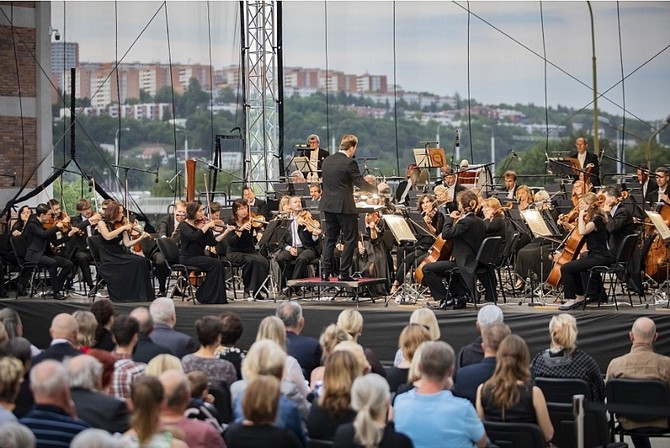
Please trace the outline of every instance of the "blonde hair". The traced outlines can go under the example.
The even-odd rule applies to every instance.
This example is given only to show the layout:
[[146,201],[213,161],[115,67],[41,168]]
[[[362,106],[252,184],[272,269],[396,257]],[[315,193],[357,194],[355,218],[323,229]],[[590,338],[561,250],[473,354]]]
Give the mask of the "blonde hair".
[[410,324],[416,324],[421,325],[427,328],[430,334],[432,340],[437,340],[440,338],[441,334],[438,322],[435,313],[431,309],[427,308],[418,308],[412,312],[409,320]]
[[323,350],[324,357],[325,356],[332,353],[336,346],[342,342],[352,340],[352,336],[343,329],[335,324],[329,324],[326,328],[321,335],[319,339],[319,342]]
[[160,354],[151,359],[147,365],[144,374],[148,376],[158,377],[163,373],[169,370],[177,370],[182,372],[184,371],[180,359],[170,354]]
[[358,444],[368,448],[377,447],[382,439],[385,427],[384,423],[377,421],[387,411],[390,398],[389,386],[386,379],[376,374],[370,374],[356,378],[351,389],[351,403],[352,407],[357,413],[356,417],[353,424],[355,432],[354,441]]
[[527,185],[522,185],[517,188],[516,195],[516,200],[520,202],[520,192],[525,190],[526,194],[526,199],[528,203],[529,203],[533,201],[533,194],[530,189]]
[[596,216],[600,216],[605,224],[608,219],[607,215],[601,207],[599,199],[596,194],[591,192],[584,194],[581,198],[582,201],[589,206],[586,215],[586,219],[591,222]]
[[340,350],[329,355],[325,363],[323,386],[323,391],[318,399],[318,405],[330,415],[334,417],[338,417],[344,415],[350,408],[350,391],[354,380],[362,374],[362,366],[354,353],[344,350]]
[[256,337],[256,341],[267,339],[276,343],[284,351],[286,351],[286,328],[282,320],[275,316],[266,316],[261,322],[258,329]]
[[421,379],[421,368],[420,370],[421,362],[421,355],[424,348],[427,342],[422,342],[416,350],[412,359],[408,373],[407,383],[411,384]]
[[576,319],[572,315],[565,313],[553,316],[549,324],[549,331],[551,338],[550,351],[556,353],[564,350],[570,354],[575,351],[576,347],[577,334],[578,334]]
[[420,324],[408,324],[402,331],[399,338],[399,345],[404,358],[409,362],[411,362],[414,356],[416,350],[421,343],[432,340],[429,330]]
[[131,386],[131,395],[132,407],[131,426],[136,431],[140,447],[148,444],[159,429],[159,417],[161,404],[165,396],[163,387],[160,381],[156,377],[144,375],[136,379]]
[[89,311],[78,310],[71,314],[73,315],[79,326],[79,331],[77,335],[77,342],[80,346],[91,347],[95,345],[95,336],[98,325],[97,319],[93,313]]
[[355,135],[347,134],[342,137],[339,145],[339,149],[342,151],[346,151],[352,148],[357,146],[358,142],[358,138]]
[[266,339],[255,341],[250,348],[242,363],[241,371],[243,379],[249,382],[260,375],[269,375],[282,379],[284,367],[286,360],[286,354],[276,342]]
[[333,353],[341,351],[347,351],[353,354],[356,358],[361,369],[361,374],[365,374],[370,367],[370,365],[366,357],[362,346],[356,342],[352,341],[343,341],[334,348]]
[[244,418],[252,422],[257,425],[265,425],[274,423],[278,409],[280,394],[280,381],[276,377],[269,375],[260,375],[249,382],[246,388],[241,402]]
[[484,205],[492,209],[493,211],[493,217],[500,216],[500,217],[504,216],[504,210],[503,210],[500,202],[497,198],[493,197],[489,197],[491,198],[484,199],[483,204]]
[[9,403],[14,403],[19,391],[19,389],[24,373],[24,367],[21,361],[14,357],[10,356],[4,356],[0,358],[0,400]]
[[345,331],[356,341],[362,332],[363,326],[363,317],[361,313],[357,310],[349,308],[342,311],[339,315],[337,321],[337,326]]

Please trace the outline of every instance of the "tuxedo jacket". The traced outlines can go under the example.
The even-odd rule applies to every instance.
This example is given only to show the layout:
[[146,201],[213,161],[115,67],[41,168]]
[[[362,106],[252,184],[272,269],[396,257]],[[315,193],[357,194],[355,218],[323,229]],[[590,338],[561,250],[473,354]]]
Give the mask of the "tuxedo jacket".
[[357,214],[353,193],[354,193],[354,185],[365,191],[373,193],[377,191],[377,188],[366,182],[364,178],[361,174],[357,163],[354,159],[349,157],[343,152],[339,152],[326,158],[323,162],[322,175],[322,197],[319,203],[319,211],[326,212],[348,214]]
[[[77,251],[88,251],[87,236],[87,229],[90,225],[89,220],[84,218],[80,215],[71,217],[71,225],[79,229],[83,232],[83,235],[76,234],[69,238],[68,245],[67,244],[69,254],[73,254]],[[95,227],[92,226],[93,234],[95,234]]]
[[75,405],[78,418],[89,424],[91,427],[102,429],[112,434],[117,433],[125,433],[130,427],[130,417],[128,409],[125,402],[106,394],[83,388],[75,387],[71,389],[71,397]]
[[[318,246],[319,240],[320,239],[314,240],[313,236],[306,226],[298,226],[298,232],[297,232],[303,247],[308,248],[313,248]],[[282,243],[282,249],[288,246],[293,246],[291,226],[289,226],[283,236]]]
[[466,190],[466,187],[456,182],[455,186],[454,193],[453,197],[451,201],[444,204],[444,208],[446,211],[446,215],[448,215],[452,212],[458,210],[458,206],[457,197],[458,193]]
[[289,331],[287,331],[287,339],[286,343],[287,347],[287,353],[298,361],[305,374],[305,378],[309,378],[312,370],[321,364],[322,350],[318,340],[313,338],[299,335]]
[[[591,175],[590,179],[592,186],[596,187],[601,185],[600,179],[600,175],[599,162],[598,157],[593,153],[587,151],[583,169],[586,170],[586,166],[591,163],[595,166],[591,169]],[[579,154],[575,151],[570,157],[577,159]],[[577,181],[579,178],[579,172],[577,175],[573,176]]]
[[617,208],[613,216],[609,216],[606,225],[609,236],[608,243],[610,251],[616,256],[616,252],[626,236],[635,232],[632,214],[627,208],[620,204]]
[[[328,151],[323,149],[319,147],[318,151],[317,170],[321,171],[322,169],[322,165],[325,158],[327,158],[330,154]],[[303,156],[309,158],[310,158],[310,155],[311,151],[309,150],[304,150],[303,152]],[[322,173],[320,171],[319,176],[320,178]],[[309,171],[305,172],[309,174]]]
[[484,221],[473,214],[469,213],[455,222],[452,217],[447,217],[442,233],[442,238],[452,240],[453,244],[452,254],[461,275],[469,291],[474,290],[474,274],[477,267],[477,263],[476,258],[478,250],[486,236],[486,227]]
[[[645,203],[648,207],[652,204],[657,202],[658,196],[658,186],[655,180],[650,177],[647,186],[647,191],[644,198]],[[642,189],[642,184],[641,187]]]
[[55,225],[48,230],[44,230],[42,223],[34,216],[31,216],[27,222],[22,235],[28,242],[28,247],[26,251],[25,260],[26,261],[34,263],[39,263],[40,259],[47,251],[49,241],[53,238],[60,229]]

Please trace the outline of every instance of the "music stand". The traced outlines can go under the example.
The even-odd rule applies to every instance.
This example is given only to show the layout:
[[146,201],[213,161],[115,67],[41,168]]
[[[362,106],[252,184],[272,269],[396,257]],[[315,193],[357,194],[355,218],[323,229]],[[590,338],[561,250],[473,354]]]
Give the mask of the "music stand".
[[548,169],[554,174],[558,176],[565,177],[572,177],[577,175],[581,171],[581,167],[578,159],[570,157],[556,157],[548,159],[549,163]]
[[[259,247],[274,245],[278,245],[284,239],[285,235],[288,230],[292,220],[288,219],[276,219],[271,221],[270,221],[259,242]],[[278,289],[274,278],[271,272],[270,273],[257,290],[253,297],[254,301],[263,290],[267,295],[269,299],[270,295],[273,290],[276,298],[276,293]],[[270,262],[272,264],[275,260],[277,251],[273,251]]]

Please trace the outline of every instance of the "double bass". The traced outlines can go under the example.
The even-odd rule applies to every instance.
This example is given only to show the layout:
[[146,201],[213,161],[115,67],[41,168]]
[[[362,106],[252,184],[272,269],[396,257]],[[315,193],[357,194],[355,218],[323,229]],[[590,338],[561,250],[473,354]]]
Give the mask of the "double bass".
[[[645,273],[654,280],[661,283],[667,279],[667,266],[670,261],[670,249],[665,244],[657,230],[652,226],[653,232],[651,232],[646,238],[653,238],[645,258]],[[659,204],[657,211],[665,223],[670,226],[670,206],[666,204]],[[645,221],[649,220],[648,216]]]
[[444,239],[441,234],[436,236],[435,242],[433,244],[429,249],[427,255],[417,268],[414,275],[416,282],[425,286],[424,279],[423,268],[426,264],[448,259],[451,255],[453,248],[453,241],[450,239]]

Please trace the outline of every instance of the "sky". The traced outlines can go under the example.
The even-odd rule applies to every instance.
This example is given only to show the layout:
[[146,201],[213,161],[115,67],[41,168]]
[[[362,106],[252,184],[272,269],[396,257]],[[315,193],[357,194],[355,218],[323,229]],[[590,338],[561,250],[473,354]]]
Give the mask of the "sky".
[[[467,2],[427,1],[372,2],[336,1],[321,2],[283,1],[283,65],[339,70],[347,73],[385,75],[404,90],[469,97],[486,104],[533,104],[544,107],[545,97],[549,106],[589,107],[593,99],[592,43],[589,9],[587,2],[469,2],[470,15]],[[60,31],[63,41],[80,42],[80,61],[102,62],[122,58],[122,62],[136,62],[211,63],[216,68],[240,64],[239,1],[190,2],[104,2],[52,1],[52,25]],[[670,2],[620,2],[617,14],[617,2],[591,1],[594,18],[598,92],[608,92],[598,100],[600,109],[621,116],[625,99],[627,119],[659,120],[670,116],[670,26]],[[546,50],[546,89],[545,66],[542,56]]]

